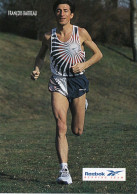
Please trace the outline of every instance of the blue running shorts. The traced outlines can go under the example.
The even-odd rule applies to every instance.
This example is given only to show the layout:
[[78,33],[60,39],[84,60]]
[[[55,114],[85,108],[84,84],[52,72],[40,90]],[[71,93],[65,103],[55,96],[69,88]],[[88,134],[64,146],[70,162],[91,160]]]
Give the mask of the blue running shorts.
[[64,77],[53,75],[52,76],[49,81],[49,91],[52,92],[58,92],[67,97],[68,101],[71,103],[74,98],[77,98],[81,96],[89,91],[89,82],[84,74],[73,77]]

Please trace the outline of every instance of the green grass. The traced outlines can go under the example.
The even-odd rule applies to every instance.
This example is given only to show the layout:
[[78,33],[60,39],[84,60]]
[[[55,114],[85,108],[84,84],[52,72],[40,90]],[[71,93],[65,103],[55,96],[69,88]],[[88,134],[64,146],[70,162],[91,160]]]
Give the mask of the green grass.
[[[89,106],[86,113],[84,133],[81,137],[75,137],[72,133],[70,128],[71,116],[68,111],[68,131],[67,136],[69,144],[69,167],[73,180],[73,184],[68,186],[56,184],[56,179],[58,175],[59,166],[55,148],[55,123],[50,103],[50,94],[48,91],[48,81],[50,77],[50,72],[48,54],[45,60],[45,65],[42,70],[40,77],[37,81],[30,80],[30,74],[32,70],[36,54],[40,48],[41,42],[24,38],[9,34],[0,33],[0,121],[0,192],[11,193],[106,193],[136,193],[136,136],[137,124],[136,120],[137,116],[137,64],[132,61],[132,51],[130,48],[111,45],[102,45],[98,44],[104,56],[104,58],[97,64],[91,67],[86,71],[86,75],[90,82],[90,91],[87,96],[89,102]],[[82,182],[82,167],[97,168],[126,168],[127,172],[127,182]],[[86,48],[87,58],[90,58],[90,52]]]

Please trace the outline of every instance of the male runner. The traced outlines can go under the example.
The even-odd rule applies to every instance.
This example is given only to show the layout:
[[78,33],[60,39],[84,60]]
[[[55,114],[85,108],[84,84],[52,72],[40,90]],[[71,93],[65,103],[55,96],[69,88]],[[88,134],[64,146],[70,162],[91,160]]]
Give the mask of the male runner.
[[[86,69],[97,62],[102,58],[102,54],[98,47],[92,40],[90,36],[86,30],[77,26],[71,24],[70,22],[74,15],[75,6],[72,0],[57,0],[54,4],[53,8],[56,18],[57,24],[57,28],[52,29],[52,31],[45,34],[42,42],[42,46],[37,57],[36,58],[34,70],[31,75],[31,79],[37,80],[40,74],[40,70],[47,50],[49,48],[51,52],[50,55],[50,64],[52,75],[49,82],[49,90],[51,93],[51,100],[53,112],[56,122],[56,148],[59,161],[61,169],[60,174],[57,180],[58,183],[71,184],[72,180],[68,168],[68,144],[66,136],[67,128],[66,119],[67,121],[67,113],[69,106],[72,114],[72,121],[71,125],[72,131],[75,135],[80,136],[83,132],[84,123],[85,115],[85,106],[86,94],[88,91],[88,81],[84,74],[85,69]],[[85,59],[84,45],[88,46],[91,51],[93,52],[93,56],[86,62]]]

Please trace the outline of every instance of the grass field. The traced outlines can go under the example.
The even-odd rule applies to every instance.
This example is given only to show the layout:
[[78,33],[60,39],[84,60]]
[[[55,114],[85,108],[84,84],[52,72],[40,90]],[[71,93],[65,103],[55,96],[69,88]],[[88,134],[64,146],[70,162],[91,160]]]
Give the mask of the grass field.
[[[73,180],[73,184],[68,186],[64,185],[57,185],[56,180],[58,175],[59,167],[58,161],[55,150],[55,123],[50,104],[50,94],[48,91],[48,81],[51,74],[50,73],[48,54],[45,60],[45,65],[42,70],[40,77],[37,81],[31,81],[30,76],[36,55],[40,47],[41,42],[20,37],[8,34],[0,33],[0,121],[0,192],[3,193],[125,193],[136,193],[136,157],[137,103],[137,65],[132,60],[132,50],[129,48],[110,45],[102,45],[98,44],[104,56],[104,58],[97,64],[91,67],[86,71],[86,75],[90,82],[90,91],[87,96],[89,104],[86,114],[84,134],[80,137],[75,137],[70,130],[70,126],[71,116],[68,111],[68,131],[67,136],[69,144],[69,167]],[[92,168],[126,168],[127,174],[127,181],[123,182],[82,182],[82,169],[87,167]],[[86,50],[88,59],[90,55],[89,50]]]

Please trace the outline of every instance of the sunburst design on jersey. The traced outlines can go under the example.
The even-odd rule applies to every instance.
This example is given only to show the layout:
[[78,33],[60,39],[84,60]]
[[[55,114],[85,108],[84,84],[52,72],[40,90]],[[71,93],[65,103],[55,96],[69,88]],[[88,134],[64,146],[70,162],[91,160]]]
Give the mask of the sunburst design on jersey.
[[51,58],[51,65],[50,63],[52,73],[56,75],[65,76],[73,76],[75,75],[73,72],[71,67],[77,63],[81,63],[85,61],[85,51],[84,53],[81,49],[79,37],[78,28],[77,26],[73,26],[73,32],[70,39],[66,42],[61,42],[57,37],[56,32],[56,28],[52,30],[51,45],[51,55],[50,60]]

